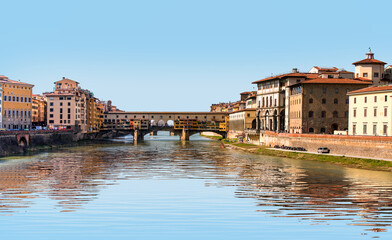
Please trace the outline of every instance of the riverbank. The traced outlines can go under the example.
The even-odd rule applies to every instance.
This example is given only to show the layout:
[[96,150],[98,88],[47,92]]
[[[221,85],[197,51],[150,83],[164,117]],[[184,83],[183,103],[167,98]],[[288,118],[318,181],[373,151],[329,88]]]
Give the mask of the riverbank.
[[312,161],[316,161],[338,165],[342,166],[362,169],[382,171],[392,171],[392,161],[377,160],[373,159],[362,158],[342,156],[337,156],[325,154],[319,154],[303,152],[289,151],[271,149],[267,147],[255,145],[247,143],[230,143],[223,141],[225,147],[246,151],[251,153],[270,156],[283,157],[294,159],[307,160]]

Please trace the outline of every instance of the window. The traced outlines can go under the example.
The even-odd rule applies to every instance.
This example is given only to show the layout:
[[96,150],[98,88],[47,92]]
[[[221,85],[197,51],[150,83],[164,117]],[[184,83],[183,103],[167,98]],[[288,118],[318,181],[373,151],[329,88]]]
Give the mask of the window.
[[63,104],[64,103],[60,102],[60,106],[63,106]]
[[322,100],[322,104],[326,104],[326,99],[324,97]]
[[336,95],[337,94],[339,93],[339,89],[337,87],[335,90]]
[[346,104],[349,104],[349,99],[347,97],[346,102]]
[[364,135],[367,134],[367,123],[364,123],[363,126],[363,133]]
[[325,93],[327,92],[327,89],[325,88],[322,89],[324,94]]
[[363,73],[363,77],[368,77],[368,73]]
[[68,113],[71,113],[71,109],[69,107],[68,109]]
[[309,90],[310,93],[313,93],[313,89],[311,87]]
[[336,118],[338,118],[338,112],[336,111],[333,112],[333,117]]
[[377,135],[377,123],[373,123],[373,135]]
[[49,102],[51,103],[48,105],[53,106],[53,102]]
[[53,108],[50,108],[49,111],[52,112],[53,112]]
[[325,131],[325,128],[321,128],[320,131],[321,133],[325,133],[326,129]]
[[48,120],[50,121],[48,122],[53,124],[54,122],[54,120]]
[[356,133],[356,124],[353,124],[353,135],[357,134]]
[[71,114],[68,114],[67,118],[68,117],[69,120],[71,118]]
[[326,111],[322,111],[321,114],[321,118],[326,118]]
[[374,72],[374,77],[377,78],[379,77],[379,73],[378,72]]
[[60,113],[63,113],[63,109],[61,107],[60,109]]
[[313,104],[313,99],[311,97],[309,100],[310,105],[312,102]]
[[71,106],[71,104],[72,103],[68,102],[68,106]]
[[364,103],[367,103],[367,97],[364,97]]
[[374,96],[374,102],[377,102],[377,96]]
[[387,124],[384,123],[383,128],[383,134],[386,135],[387,135]]
[[364,108],[364,117],[367,117],[367,108]]
[[51,114],[50,113],[49,118],[53,118],[53,114]]
[[354,105],[356,102],[356,98],[354,98]]
[[387,102],[387,95],[385,95],[385,102]]
[[334,104],[338,104],[338,99],[336,97],[334,100]]
[[314,133],[314,129],[313,128],[309,128],[309,133]]
[[377,115],[377,108],[374,108],[374,117],[378,116]]
[[310,117],[308,118],[313,118],[313,113],[314,115],[313,111],[309,111],[308,116]]
[[384,107],[384,116],[387,116],[387,107]]

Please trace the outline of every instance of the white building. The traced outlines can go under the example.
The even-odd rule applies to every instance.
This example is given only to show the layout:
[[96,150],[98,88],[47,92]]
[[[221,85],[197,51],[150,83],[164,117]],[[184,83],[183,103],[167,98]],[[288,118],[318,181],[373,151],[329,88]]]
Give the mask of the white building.
[[392,84],[387,86],[373,86],[354,91],[348,93],[349,99],[349,135],[362,135],[385,136],[392,136]]

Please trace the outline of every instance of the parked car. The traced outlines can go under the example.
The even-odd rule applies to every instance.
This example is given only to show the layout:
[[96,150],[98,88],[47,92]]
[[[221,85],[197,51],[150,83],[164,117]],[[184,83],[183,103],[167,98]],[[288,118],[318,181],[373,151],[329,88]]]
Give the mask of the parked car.
[[320,153],[330,153],[330,149],[326,147],[321,147],[319,148],[318,148],[317,152]]

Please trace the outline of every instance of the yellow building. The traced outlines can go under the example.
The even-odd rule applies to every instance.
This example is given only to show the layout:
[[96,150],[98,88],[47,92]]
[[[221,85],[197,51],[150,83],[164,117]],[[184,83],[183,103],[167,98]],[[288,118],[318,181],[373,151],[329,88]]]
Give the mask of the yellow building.
[[87,131],[90,132],[98,132],[101,128],[103,123],[104,117],[104,115],[103,117],[105,107],[103,103],[100,102],[97,98],[93,97],[90,94],[90,96],[87,100]]
[[3,128],[10,129],[31,129],[32,117],[31,113],[32,109],[32,90],[34,85],[17,81],[11,80],[5,76],[0,76],[0,86],[3,90],[2,102],[3,122]]
[[46,126],[47,102],[46,97],[45,97],[41,95],[37,95],[33,94],[32,99],[32,123],[33,127],[40,126]]

